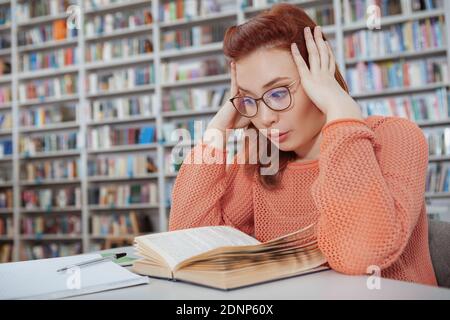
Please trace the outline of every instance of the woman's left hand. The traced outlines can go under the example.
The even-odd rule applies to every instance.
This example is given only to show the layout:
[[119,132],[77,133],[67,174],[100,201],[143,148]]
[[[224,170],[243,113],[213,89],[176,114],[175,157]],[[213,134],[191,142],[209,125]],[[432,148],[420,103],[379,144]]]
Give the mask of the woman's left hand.
[[363,119],[362,114],[359,106],[353,98],[340,86],[335,77],[336,65],[335,59],[329,42],[323,40],[321,29],[318,25],[314,30],[314,37],[309,27],[304,29],[305,39],[309,57],[309,61],[310,69],[299,52],[296,42],[291,44],[291,51],[300,76],[302,86],[305,92],[311,100],[327,117],[327,122],[341,118],[352,118]]

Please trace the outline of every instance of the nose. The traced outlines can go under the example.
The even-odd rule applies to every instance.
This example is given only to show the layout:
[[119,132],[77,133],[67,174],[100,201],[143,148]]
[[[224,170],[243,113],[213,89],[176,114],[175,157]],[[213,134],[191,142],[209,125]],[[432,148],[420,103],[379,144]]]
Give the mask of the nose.
[[259,106],[258,111],[260,119],[262,123],[266,128],[270,128],[272,125],[278,121],[278,113],[269,108],[261,99],[259,102]]

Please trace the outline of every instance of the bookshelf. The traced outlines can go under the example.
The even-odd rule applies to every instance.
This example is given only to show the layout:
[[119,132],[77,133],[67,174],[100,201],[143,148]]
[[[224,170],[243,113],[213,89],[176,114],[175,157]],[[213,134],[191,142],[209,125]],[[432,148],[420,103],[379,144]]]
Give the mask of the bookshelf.
[[[9,63],[11,71],[0,75],[0,116],[3,120],[0,130],[0,140],[4,153],[0,158],[0,220],[9,229],[0,234],[0,259],[9,245],[12,260],[86,252],[117,243],[130,243],[140,232],[167,231],[171,189],[179,168],[169,164],[170,155],[177,142],[171,140],[170,131],[182,127],[197,138],[204,128],[193,127],[193,120],[208,121],[218,109],[222,98],[228,94],[230,77],[222,55],[221,36],[228,26],[242,23],[277,1],[263,0],[221,0],[196,8],[196,0],[186,0],[184,16],[174,0],[71,0],[64,3],[79,7],[79,29],[75,30],[60,25],[71,15],[62,1],[0,0],[0,61]],[[302,6],[323,28],[334,49],[339,66],[344,75],[358,79],[359,73],[378,72],[384,68],[412,66],[413,70],[421,70],[425,62],[441,72],[450,73],[450,22],[450,3],[443,0],[443,6],[424,10],[414,6],[415,1],[392,0],[389,8],[382,7],[381,30],[368,31],[365,22],[355,18],[363,16],[362,0],[293,0],[287,1]],[[407,86],[378,84],[379,89],[361,88],[352,93],[367,114],[390,114],[392,110],[413,118],[434,144],[439,145],[450,125],[448,109],[449,80],[437,79]],[[432,28],[434,37],[439,27],[444,31],[439,43],[421,42],[416,47],[402,48],[395,41],[399,29],[410,36],[418,28]],[[427,190],[426,195],[431,214],[450,212],[450,192]],[[430,154],[430,174],[445,170],[450,160],[450,148]],[[380,52],[363,51],[362,39],[370,38],[374,41],[385,36],[392,40],[392,48],[380,46]],[[447,113],[447,117],[432,116],[435,110]],[[124,197],[135,199],[127,205]],[[437,103],[441,103],[438,109],[430,108]],[[7,10],[18,15],[6,15]],[[429,116],[421,118],[421,111]],[[408,115],[407,108],[415,111]]]

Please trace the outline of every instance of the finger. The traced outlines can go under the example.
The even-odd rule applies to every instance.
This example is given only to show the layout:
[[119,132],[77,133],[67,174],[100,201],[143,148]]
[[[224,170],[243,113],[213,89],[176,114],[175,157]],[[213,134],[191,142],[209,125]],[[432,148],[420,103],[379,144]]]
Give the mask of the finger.
[[312,73],[316,72],[321,69],[320,68],[320,59],[317,47],[314,40],[310,27],[306,27],[304,31],[306,44],[308,50],[309,56],[309,60],[310,70]]
[[296,43],[292,43],[291,45],[291,49],[294,59],[294,63],[295,61],[301,79],[307,76],[307,73],[309,73],[309,70],[307,65],[299,51],[298,47]]
[[336,64],[335,57],[333,53],[333,51],[329,42],[328,41],[324,42],[326,43],[328,50],[330,59],[329,64],[329,70],[332,75],[334,75],[336,70]]
[[323,39],[322,31],[320,26],[316,26],[314,30],[314,36],[317,48],[318,48],[320,58],[320,62],[321,70],[324,71],[328,71],[329,69],[329,54],[328,49]]

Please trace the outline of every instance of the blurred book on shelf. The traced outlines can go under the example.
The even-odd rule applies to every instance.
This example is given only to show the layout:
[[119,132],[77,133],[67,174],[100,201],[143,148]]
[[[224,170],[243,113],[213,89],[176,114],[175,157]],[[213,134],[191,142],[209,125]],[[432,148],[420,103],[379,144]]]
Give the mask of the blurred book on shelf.
[[0,131],[4,130],[8,130],[12,128],[12,116],[11,112],[1,112],[0,110]]
[[76,47],[67,47],[69,48],[64,48],[39,52],[34,52],[24,53],[18,57],[20,60],[19,65],[22,72],[42,70],[45,69],[54,69],[71,66],[78,64],[79,54],[79,49]]
[[153,84],[155,81],[155,77],[153,64],[149,65],[146,65],[121,69],[109,70],[96,73],[90,73],[88,77],[88,85],[90,94],[102,93],[135,88],[140,86]]
[[78,214],[65,214],[61,216],[50,216],[47,214],[44,216],[35,216],[33,213],[33,216],[27,216],[21,218],[21,235],[32,236],[38,239],[43,236],[50,235],[62,235],[81,236],[81,216]]
[[27,243],[22,245],[20,249],[20,259],[23,260],[41,259],[74,255],[81,254],[82,252],[82,246],[80,240],[73,243],[57,242],[46,241],[42,243],[36,242]]
[[104,99],[96,99],[91,104],[91,113],[90,117],[91,121],[98,122],[108,120],[124,120],[130,117],[153,117],[157,115],[156,106],[157,106],[156,95],[152,94],[147,94],[143,95],[138,95],[127,97],[123,97]]
[[162,22],[171,22],[183,19],[190,20],[195,18],[207,16],[213,14],[231,12],[236,11],[236,0],[181,0],[169,1],[165,0],[160,2],[159,9],[159,20]]
[[85,24],[85,33],[87,37],[92,37],[105,35],[113,33],[113,32],[128,29],[132,29],[141,26],[153,24],[153,18],[150,6],[142,8],[136,8],[126,9],[115,12],[96,15],[93,19],[87,20]]
[[55,189],[49,188],[30,189],[22,190],[21,194],[22,204],[22,208],[30,210],[35,210],[39,209],[45,211],[51,211],[54,209],[64,209],[81,208],[81,191],[79,187],[63,187]]
[[157,172],[156,159],[156,154],[137,154],[115,155],[104,155],[89,159],[88,162],[88,176],[93,177],[128,178],[139,177],[143,177],[149,174]]
[[96,128],[92,129],[91,128],[89,136],[89,144],[90,150],[107,150],[112,147],[117,146],[121,146],[140,145],[153,143],[157,141],[156,136],[156,130],[154,125],[150,126],[146,125],[142,126],[112,127],[107,125]]
[[19,22],[24,22],[30,19],[38,17],[56,15],[66,12],[67,8],[71,5],[76,5],[78,1],[74,0],[35,0],[31,1],[17,2],[16,12]]
[[13,193],[12,189],[6,190],[0,190],[0,208],[3,209],[7,209],[5,208],[12,209],[13,207]]
[[12,261],[12,257],[13,245],[12,243],[0,243],[0,263],[10,262]]
[[72,159],[67,159],[42,160],[36,161],[29,161],[21,164],[20,176],[22,182],[27,182],[34,183],[38,184],[43,181],[55,181],[67,179],[74,179],[79,177],[79,159]]
[[391,89],[414,88],[431,84],[442,83],[447,83],[449,78],[448,75],[448,65],[446,57],[439,57],[435,58],[419,59],[395,62],[393,61],[377,63],[379,62],[358,63],[356,67],[348,68],[346,72],[346,77],[351,94],[362,94],[366,92],[383,92],[383,90]]
[[58,124],[77,121],[77,116],[78,104],[74,103],[71,104],[67,103],[68,104],[59,104],[35,107],[25,109],[20,111],[20,125],[23,127],[44,127],[47,125]]
[[137,57],[146,54],[153,53],[153,44],[151,36],[144,35],[146,36],[129,37],[122,39],[122,38],[99,42],[95,42],[86,44],[86,55],[85,53],[86,62],[91,62],[102,61],[104,62],[122,58]]
[[78,77],[73,74],[67,74],[62,77],[31,80],[26,82],[19,83],[19,98],[20,102],[25,103],[29,101],[38,100],[42,100],[50,98],[55,98],[53,99],[61,98],[65,96],[73,95],[78,92],[78,88],[77,83]]
[[224,104],[225,100],[230,94],[229,86],[216,86],[214,87],[192,88],[186,89],[172,90],[166,95],[162,96],[162,109],[164,112],[171,111],[188,111],[190,110],[195,111],[213,109],[219,108]]
[[56,20],[49,24],[41,25],[29,28],[19,30],[17,37],[18,37],[18,43],[19,47],[23,46],[34,45],[39,45],[48,43],[48,42],[65,40],[77,38],[78,34],[78,29],[74,28],[67,28],[66,19],[59,19],[61,20]]
[[10,139],[1,139],[0,137],[0,159],[6,156],[11,156],[12,154],[12,140]]
[[441,49],[445,49],[445,26],[444,15],[439,17],[427,18],[393,25],[388,28],[380,30],[361,30],[346,35],[344,40],[345,42],[345,55],[346,59],[382,58],[389,55],[399,53],[413,53],[420,50]]
[[109,184],[89,187],[88,194],[88,204],[91,205],[104,206],[112,208],[117,207],[121,207],[129,205],[158,205],[158,194],[157,183],[153,182],[147,183]]
[[415,122],[432,121],[443,121],[450,118],[450,109],[449,111],[450,96],[447,92],[447,88],[440,88],[433,92],[429,93],[417,93],[406,96],[390,97],[386,97],[375,99],[371,99],[359,101],[364,116],[376,115],[393,116],[403,117]]
[[364,23],[372,11],[367,10],[369,6],[376,6],[377,10],[379,10],[380,17],[399,15],[407,11],[404,5],[404,1],[400,0],[343,0],[342,8],[343,12],[342,14],[344,23],[349,24],[360,21],[364,21]]
[[138,213],[134,211],[130,211],[129,213],[120,213],[109,212],[106,214],[94,214],[91,218],[91,232],[93,237],[100,236],[112,236],[110,237],[119,236],[136,236],[141,234],[150,232],[153,228],[150,219],[146,213]]
[[20,152],[25,156],[32,156],[37,153],[48,152],[53,152],[64,151],[77,150],[79,143],[80,138],[80,134],[77,130],[76,132],[47,133],[37,133],[32,135],[22,136],[20,138],[19,144]]
[[13,221],[12,217],[1,217],[0,215],[0,238],[5,236],[8,237],[12,238],[14,233],[13,225]]

